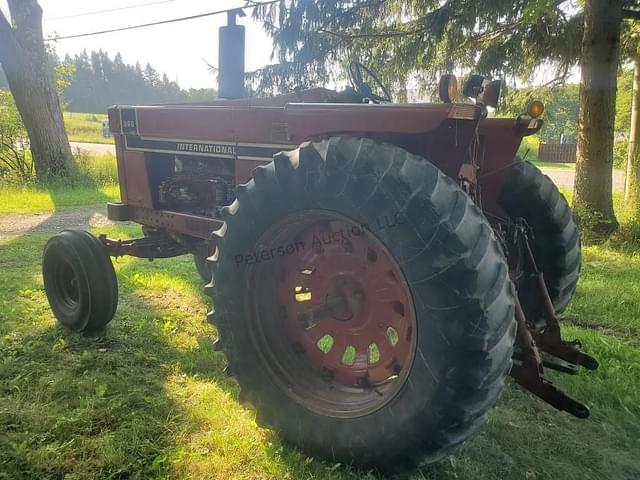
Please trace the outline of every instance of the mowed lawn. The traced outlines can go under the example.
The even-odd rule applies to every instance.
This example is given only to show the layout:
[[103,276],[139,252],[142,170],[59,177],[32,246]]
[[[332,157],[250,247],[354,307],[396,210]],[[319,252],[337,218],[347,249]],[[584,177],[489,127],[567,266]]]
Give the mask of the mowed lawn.
[[[40,272],[41,253],[48,236],[39,233],[0,243],[0,426],[0,479],[291,479],[353,479],[378,478],[374,472],[363,472],[314,459],[281,444],[276,434],[256,426],[253,408],[238,403],[238,385],[224,374],[225,356],[213,350],[216,330],[204,321],[209,306],[190,257],[152,261],[123,257],[115,262],[120,287],[120,304],[115,318],[103,334],[92,336],[71,333],[57,325],[47,305]],[[497,408],[491,412],[488,426],[459,454],[411,475],[416,479],[527,479],[604,479],[633,480],[640,478],[640,255],[602,247],[586,247],[580,288],[565,320],[565,337],[581,340],[585,349],[600,359],[601,369],[574,376],[550,375],[568,391],[591,406],[592,417],[581,421],[551,408],[510,382]],[[140,234],[137,227],[106,227],[99,230],[117,238]]]
[[69,140],[73,142],[98,143],[113,144],[113,137],[104,137],[102,134],[102,122],[107,119],[107,113],[99,114],[72,112],[63,112],[65,126]]
[[64,184],[41,187],[36,185],[22,186],[10,184],[0,184],[0,215],[7,214],[15,214],[53,212],[67,208],[100,205],[104,205],[111,201],[119,201],[120,193],[117,176],[116,159],[115,154],[89,155],[75,154],[74,175]]
[[68,208],[98,205],[104,205],[108,202],[119,201],[120,197],[119,185],[114,184],[107,184],[100,186],[88,186],[80,185],[75,188],[64,187],[43,189],[34,187],[25,188],[15,187],[0,187],[0,215],[5,214],[37,213],[52,212]]

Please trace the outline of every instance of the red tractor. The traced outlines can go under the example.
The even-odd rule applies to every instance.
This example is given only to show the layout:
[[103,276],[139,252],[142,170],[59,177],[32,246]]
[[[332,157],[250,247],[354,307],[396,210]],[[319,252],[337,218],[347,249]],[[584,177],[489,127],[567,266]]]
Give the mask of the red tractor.
[[577,285],[581,261],[579,233],[570,207],[552,182],[533,165],[514,158],[522,138],[540,130],[543,105],[536,101],[518,118],[487,118],[488,107],[497,104],[500,84],[474,76],[464,85],[464,102],[456,102],[456,77],[444,76],[440,83],[441,104],[392,104],[384,86],[362,64],[351,65],[351,87],[341,92],[314,89],[274,98],[227,100],[195,105],[119,106],[109,110],[109,123],[115,138],[122,201],[108,205],[109,219],[141,223],[144,237],[119,241],[77,230],[65,230],[46,243],[43,264],[44,283],[53,313],[63,325],[82,332],[103,329],[116,313],[117,284],[110,256],[157,258],[193,254],[214,306],[207,318],[218,330],[217,346],[227,356],[228,372],[237,378],[244,398],[255,406],[258,422],[276,430],[286,442],[319,457],[385,471],[400,471],[433,462],[453,453],[485,423],[489,409],[497,402],[507,376],[556,408],[584,419],[589,408],[563,393],[544,377],[544,367],[573,373],[581,366],[595,370],[598,362],[581,351],[577,342],[562,341],[557,315],[567,308]]

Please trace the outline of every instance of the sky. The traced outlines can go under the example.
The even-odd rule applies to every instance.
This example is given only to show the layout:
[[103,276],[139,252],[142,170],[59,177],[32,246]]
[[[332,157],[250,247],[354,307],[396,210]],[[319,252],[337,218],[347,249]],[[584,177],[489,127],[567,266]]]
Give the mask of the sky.
[[[226,13],[204,18],[115,33],[105,34],[75,39],[60,40],[56,42],[57,53],[62,59],[67,53],[73,56],[84,49],[88,51],[102,49],[108,52],[112,59],[119,50],[126,63],[140,62],[143,66],[148,62],[160,72],[165,72],[171,80],[177,80],[182,88],[217,88],[215,78],[209,71],[205,61],[214,66],[218,65],[218,28],[226,24]],[[43,13],[43,28],[45,39],[54,35],[63,36],[152,22],[225,9],[243,5],[244,0],[39,0]],[[250,19],[250,10],[245,10],[248,16],[238,20],[246,29],[245,69],[249,71],[271,63],[272,43],[259,24]],[[58,19],[62,17],[149,3],[157,4],[111,12]],[[0,0],[0,9],[8,16],[7,0]]]

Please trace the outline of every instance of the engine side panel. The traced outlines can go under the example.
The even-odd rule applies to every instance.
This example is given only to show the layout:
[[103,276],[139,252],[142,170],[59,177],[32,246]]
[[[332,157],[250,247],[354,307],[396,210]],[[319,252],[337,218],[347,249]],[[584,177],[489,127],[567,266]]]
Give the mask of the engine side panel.
[[[110,124],[116,138],[122,202],[134,206],[217,218],[222,202],[231,203],[234,186],[249,180],[254,167],[270,161],[280,151],[294,149],[301,143],[337,135],[369,137],[381,142],[392,143],[429,160],[457,181],[462,173],[479,170],[479,182],[488,205],[494,204],[495,192],[501,181],[500,168],[512,161],[523,134],[515,129],[512,119],[480,119],[481,108],[468,104],[424,104],[386,105],[307,103],[281,106],[253,105],[243,101],[234,104],[219,102],[211,106],[189,106],[113,107],[109,112]],[[467,177],[475,183],[474,175],[463,173]]]

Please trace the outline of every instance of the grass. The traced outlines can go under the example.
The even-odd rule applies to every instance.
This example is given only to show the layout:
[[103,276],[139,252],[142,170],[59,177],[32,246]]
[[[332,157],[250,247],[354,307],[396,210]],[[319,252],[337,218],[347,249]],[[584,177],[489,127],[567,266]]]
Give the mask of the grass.
[[[217,331],[203,320],[208,307],[199,278],[189,256],[152,262],[126,257],[115,262],[120,289],[120,303],[116,317],[103,334],[90,336],[71,333],[57,325],[47,305],[40,274],[40,257],[47,235],[32,235],[0,244],[1,291],[0,302],[0,479],[157,479],[220,478],[259,479],[374,479],[377,475],[315,460],[283,445],[271,431],[256,427],[254,410],[237,403],[238,385],[223,374],[224,356],[211,348]],[[572,395],[587,402],[593,411],[590,420],[578,420],[553,409],[510,383],[497,407],[491,412],[488,426],[459,454],[411,476],[418,480],[488,479],[633,479],[640,477],[640,311],[640,254],[625,253],[606,246],[586,246],[580,286],[564,322],[566,338],[575,338],[602,362],[598,371],[572,376],[553,375]],[[106,227],[99,230],[117,238],[139,234],[139,227]]]
[[[218,334],[204,319],[209,305],[189,256],[152,262],[126,257],[115,261],[121,301],[115,318],[103,334],[89,336],[72,333],[58,326],[49,310],[40,275],[42,250],[49,235],[35,234],[0,242],[0,427],[0,480],[47,479],[182,479],[199,478],[364,480],[378,478],[373,472],[362,472],[314,459],[281,444],[274,432],[257,427],[253,409],[238,402],[238,385],[223,373],[225,358],[211,347]],[[583,422],[557,411],[510,383],[485,428],[458,454],[412,475],[416,480],[493,479],[600,479],[623,480],[640,478],[640,286],[640,255],[637,246],[614,242],[585,247],[580,285],[564,321],[565,338],[581,340],[585,350],[600,359],[600,369],[575,376],[550,375],[567,391],[590,406],[593,416]],[[41,189],[0,188],[0,213],[52,211],[72,206],[100,204],[118,197],[113,156],[79,159],[77,186]],[[105,227],[95,231],[119,238],[140,235],[139,227]],[[617,212],[624,207],[620,191],[613,194]],[[571,201],[571,190],[562,191]]]
[[81,113],[73,112],[63,112],[65,126],[69,140],[73,142],[94,143],[113,144],[113,137],[104,137],[102,134],[102,122],[107,119],[107,114],[101,114]]
[[88,156],[75,154],[76,171],[72,179],[65,184],[53,185],[47,187],[29,186],[21,186],[13,184],[0,184],[0,214],[19,213],[33,213],[50,212],[66,208],[97,205],[101,205],[109,201],[119,201],[120,195],[117,179],[116,158],[111,154]]
[[527,136],[522,138],[522,141],[517,153],[518,156],[532,162],[538,162],[539,139],[534,136]]
[[[623,191],[613,191],[612,196],[614,209],[619,226],[618,230],[605,241],[600,237],[583,226],[581,234],[583,244],[603,244],[613,249],[629,253],[634,253],[640,250],[640,221],[635,216],[635,212],[627,207],[625,203]],[[573,190],[568,188],[558,187],[571,206],[573,198]]]
[[0,188],[0,214],[19,213],[34,213],[49,212],[66,208],[87,206],[103,204],[108,201],[117,201],[120,197],[119,186],[111,184],[99,187],[79,186],[75,188],[65,187],[41,189],[35,187],[31,188],[7,187]]
[[[575,163],[548,162],[537,160],[530,160],[531,162],[539,168],[565,169],[569,169],[574,170],[575,168]],[[527,157],[528,160],[530,159]]]

